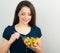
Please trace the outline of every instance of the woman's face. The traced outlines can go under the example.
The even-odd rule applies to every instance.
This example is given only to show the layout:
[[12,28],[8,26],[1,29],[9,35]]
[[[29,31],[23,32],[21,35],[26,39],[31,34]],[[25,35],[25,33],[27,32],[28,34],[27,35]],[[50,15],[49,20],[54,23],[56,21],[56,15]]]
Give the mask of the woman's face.
[[31,16],[32,18],[30,8],[25,6],[23,7],[22,7],[18,14],[19,18],[19,22],[23,24],[28,24],[31,20]]

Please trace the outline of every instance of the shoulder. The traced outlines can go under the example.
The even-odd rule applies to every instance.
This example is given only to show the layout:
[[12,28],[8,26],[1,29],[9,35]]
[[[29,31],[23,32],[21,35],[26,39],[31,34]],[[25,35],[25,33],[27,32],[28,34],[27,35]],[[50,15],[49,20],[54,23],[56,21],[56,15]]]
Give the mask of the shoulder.
[[15,32],[14,27],[15,26],[9,25],[5,28],[4,32],[10,33],[11,34]]
[[7,25],[9,26],[6,26],[3,33],[9,33],[13,30],[13,26]]
[[9,25],[5,27],[5,30],[10,31],[14,28],[13,27],[12,25]]
[[40,34],[41,36],[41,31],[40,27],[36,26],[32,26],[32,31],[38,33],[36,34]]
[[40,27],[39,27],[35,25],[31,27],[35,30],[40,30]]
[[5,29],[11,29],[12,26],[8,25],[8,27],[7,25]]
[[33,31],[35,35],[36,36],[41,37],[42,35],[42,33],[40,27],[36,26],[32,26]]
[[8,40],[9,40],[9,39],[12,33],[13,35],[14,32],[13,27],[9,25],[4,29],[3,36],[4,38]]

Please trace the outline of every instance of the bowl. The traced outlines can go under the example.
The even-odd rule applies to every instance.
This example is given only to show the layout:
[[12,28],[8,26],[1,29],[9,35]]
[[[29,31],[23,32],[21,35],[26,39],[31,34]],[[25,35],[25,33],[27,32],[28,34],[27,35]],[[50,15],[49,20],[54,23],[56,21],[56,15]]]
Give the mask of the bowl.
[[23,37],[23,41],[26,46],[32,46],[30,45],[34,46],[34,44],[37,44],[37,38],[33,37]]

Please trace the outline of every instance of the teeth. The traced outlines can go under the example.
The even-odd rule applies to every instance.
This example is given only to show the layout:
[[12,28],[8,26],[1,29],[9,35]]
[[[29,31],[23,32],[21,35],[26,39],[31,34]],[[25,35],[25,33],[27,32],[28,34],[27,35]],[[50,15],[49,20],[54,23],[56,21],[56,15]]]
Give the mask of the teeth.
[[25,20],[23,21],[27,21],[29,20]]

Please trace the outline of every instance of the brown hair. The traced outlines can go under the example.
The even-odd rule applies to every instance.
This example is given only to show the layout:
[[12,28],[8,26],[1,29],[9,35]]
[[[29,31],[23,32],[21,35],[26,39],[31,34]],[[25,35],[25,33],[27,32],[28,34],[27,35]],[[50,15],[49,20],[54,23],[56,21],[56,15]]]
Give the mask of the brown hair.
[[36,21],[36,14],[35,9],[32,3],[28,1],[22,1],[17,5],[14,17],[13,26],[14,26],[19,23],[19,19],[18,14],[22,7],[26,6],[30,8],[31,12],[32,19],[31,20],[29,23],[30,26],[33,25],[37,24],[35,23]]

